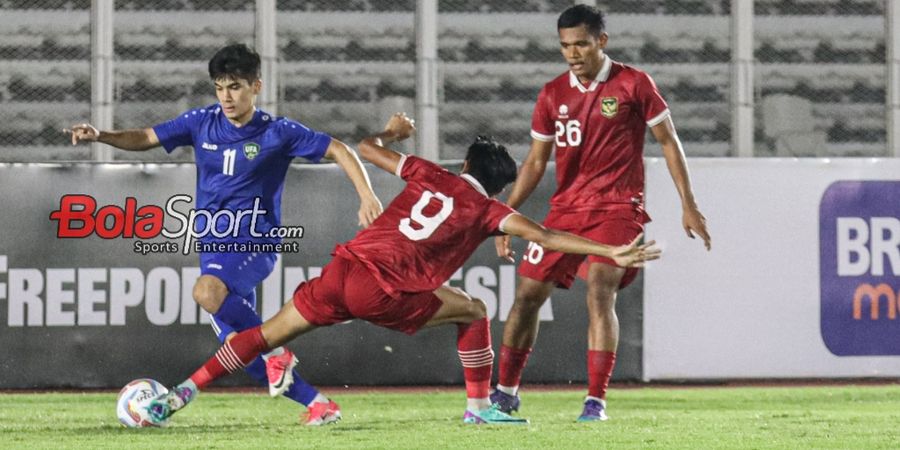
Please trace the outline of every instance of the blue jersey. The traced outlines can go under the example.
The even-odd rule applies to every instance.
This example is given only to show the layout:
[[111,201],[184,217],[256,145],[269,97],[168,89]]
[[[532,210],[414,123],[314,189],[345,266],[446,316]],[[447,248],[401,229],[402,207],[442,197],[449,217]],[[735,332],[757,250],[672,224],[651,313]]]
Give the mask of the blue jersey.
[[[331,140],[330,135],[312,130],[300,123],[281,117],[274,117],[260,110],[256,110],[251,121],[241,127],[237,127],[227,120],[218,103],[204,108],[189,110],[176,118],[152,127],[167,153],[180,146],[193,145],[197,171],[196,208],[216,212],[226,210],[234,212],[253,210],[255,198],[259,198],[259,208],[267,213],[258,217],[254,230],[261,234],[280,224],[281,196],[288,167],[294,157],[301,157],[317,163],[324,155]],[[241,220],[237,238],[229,236],[215,237],[211,233],[202,238],[201,242],[225,242],[229,241],[278,242],[278,238],[252,238],[250,232],[250,220],[248,215]],[[194,229],[201,230],[207,227],[203,215],[199,217]],[[227,225],[227,220],[219,219],[216,227],[221,233]]]

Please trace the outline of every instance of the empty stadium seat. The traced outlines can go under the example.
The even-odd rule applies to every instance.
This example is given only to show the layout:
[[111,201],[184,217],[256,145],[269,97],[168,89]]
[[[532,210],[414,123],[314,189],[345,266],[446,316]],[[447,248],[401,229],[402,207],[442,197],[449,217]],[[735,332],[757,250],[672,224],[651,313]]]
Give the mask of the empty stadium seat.
[[800,97],[783,94],[767,96],[763,99],[762,114],[763,128],[767,136],[774,140],[775,152],[776,156],[810,156],[819,152],[825,152],[826,146],[826,134],[816,129],[812,111],[812,103],[807,99]]

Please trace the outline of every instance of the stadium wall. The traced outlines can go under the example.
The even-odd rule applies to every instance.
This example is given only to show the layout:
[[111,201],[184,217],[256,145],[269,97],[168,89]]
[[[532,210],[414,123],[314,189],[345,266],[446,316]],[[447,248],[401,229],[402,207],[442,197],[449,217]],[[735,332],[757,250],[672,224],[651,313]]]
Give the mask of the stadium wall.
[[682,379],[860,377],[895,377],[900,375],[900,323],[897,316],[900,264],[900,159],[691,159],[690,164],[695,191],[713,237],[713,250],[707,254],[700,243],[686,239],[679,225],[682,211],[663,160],[653,159],[647,163],[647,204],[654,219],[646,233],[664,246],[664,260],[645,269],[643,370],[646,380]]
[[[119,387],[137,377],[151,377],[168,384],[179,382],[218,348],[207,317],[191,299],[191,290],[199,271],[195,254],[181,255],[182,239],[101,238],[95,235],[79,239],[58,239],[57,221],[50,220],[51,212],[60,209],[62,196],[73,194],[90,195],[99,209],[108,204],[130,211],[150,204],[164,207],[173,195],[194,195],[195,167],[191,164],[0,164],[0,230],[0,354],[0,388]],[[455,349],[456,329],[451,327],[423,331],[413,338],[356,321],[313,332],[296,340],[291,346],[301,358],[300,372],[313,383],[324,385],[405,385],[462,383],[462,373]],[[336,243],[350,239],[356,231],[357,196],[343,173],[334,165],[294,165],[288,174],[283,199],[282,224],[304,226],[304,238],[295,240],[300,252],[284,254],[272,276],[258,290],[260,312],[269,318],[299,282],[317,276]],[[568,291],[558,290],[542,312],[541,337],[525,375],[526,382],[583,383],[585,379],[586,319],[583,283]],[[515,267],[496,258],[492,242],[486,242],[449,283],[485,300],[491,313],[495,348],[499,347],[502,325],[512,304],[515,287]],[[641,280],[621,294],[619,305],[623,339],[615,379],[641,379]],[[522,212],[542,218],[555,180],[552,168]],[[403,188],[401,180],[370,167],[375,191],[387,202]],[[135,253],[136,241],[174,244],[180,247],[173,253]],[[245,385],[251,380],[242,375],[230,377],[222,384]],[[179,222],[168,217],[165,229],[179,229]],[[189,204],[177,203],[175,209],[185,213]],[[521,255],[526,244],[517,241],[516,250]],[[127,197],[135,198],[134,207],[126,204]]]

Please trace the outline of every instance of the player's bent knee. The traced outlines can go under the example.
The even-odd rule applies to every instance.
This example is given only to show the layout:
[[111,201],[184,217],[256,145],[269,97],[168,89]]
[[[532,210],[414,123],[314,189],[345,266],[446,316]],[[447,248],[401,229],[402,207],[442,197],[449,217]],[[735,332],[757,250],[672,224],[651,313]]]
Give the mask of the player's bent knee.
[[215,314],[218,310],[220,305],[215,305],[214,297],[210,290],[195,285],[193,292],[193,297],[197,304],[198,304],[206,311],[211,314]]
[[515,307],[527,310],[539,310],[546,300],[546,298],[539,295],[534,295],[530,293],[524,293],[521,295],[517,295],[514,302]]
[[485,318],[487,315],[487,307],[485,303],[481,300],[474,297],[470,302],[470,307],[469,307],[471,319],[473,321],[479,320]]
[[617,291],[620,283],[625,273],[625,269],[603,263],[592,263],[588,272],[587,282],[589,290],[593,289],[613,291]]
[[215,314],[221,306],[222,302],[227,294],[227,289],[223,292],[211,283],[205,282],[201,277],[195,285],[192,293],[195,301],[206,311],[211,314]]
[[544,304],[553,288],[555,284],[547,282],[539,282],[531,279],[523,278],[520,282],[515,294],[514,308],[531,311],[536,311]]

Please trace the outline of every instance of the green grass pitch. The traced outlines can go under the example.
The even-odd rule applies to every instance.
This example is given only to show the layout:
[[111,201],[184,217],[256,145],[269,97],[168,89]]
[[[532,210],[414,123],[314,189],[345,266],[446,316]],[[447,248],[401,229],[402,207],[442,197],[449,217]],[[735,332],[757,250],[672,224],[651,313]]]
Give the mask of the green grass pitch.
[[344,421],[324,427],[310,428],[297,425],[299,408],[285,399],[271,399],[261,393],[203,393],[188,408],[174,416],[170,427],[163,429],[125,429],[116,421],[114,393],[86,393],[0,394],[0,448],[36,449],[223,448],[261,449],[278,448],[404,448],[543,449],[616,448],[707,449],[711,448],[864,449],[900,448],[900,386],[854,386],[707,388],[662,388],[614,389],[609,396],[610,422],[584,424],[575,422],[583,394],[581,390],[533,391],[523,393],[523,414],[532,424],[519,426],[463,426],[464,390],[412,392],[341,392],[341,388],[325,389],[342,407]]

